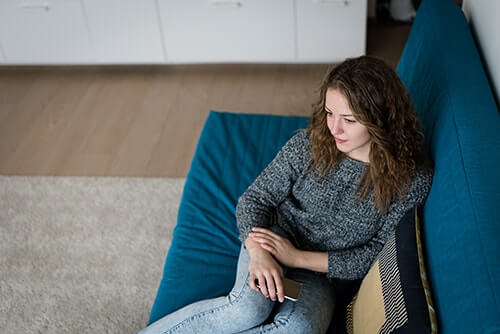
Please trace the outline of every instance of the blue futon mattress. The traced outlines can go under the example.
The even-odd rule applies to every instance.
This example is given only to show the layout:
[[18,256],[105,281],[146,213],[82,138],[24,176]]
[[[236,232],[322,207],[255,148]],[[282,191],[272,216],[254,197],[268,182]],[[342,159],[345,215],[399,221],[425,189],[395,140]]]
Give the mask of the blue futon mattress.
[[304,117],[236,114],[211,111],[202,131],[185,185],[178,214],[178,219],[170,249],[165,263],[163,275],[150,316],[150,323],[194,301],[220,296],[228,293],[234,284],[237,259],[241,245],[235,220],[235,208],[238,198],[272,159],[283,145],[298,129],[307,127],[308,119]]

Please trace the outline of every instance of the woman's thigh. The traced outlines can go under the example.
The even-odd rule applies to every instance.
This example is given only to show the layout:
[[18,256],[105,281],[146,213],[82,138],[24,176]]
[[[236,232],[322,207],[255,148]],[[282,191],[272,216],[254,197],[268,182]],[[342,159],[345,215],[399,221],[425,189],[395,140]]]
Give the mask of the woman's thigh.
[[186,306],[172,313],[167,315],[144,329],[140,334],[167,333],[235,333],[258,325],[267,319],[273,308],[274,302],[264,296],[260,293],[251,289],[248,282],[249,276],[248,268],[249,262],[249,255],[247,250],[242,246],[240,253],[238,263],[235,283],[230,293],[226,296],[200,301]]
[[301,269],[288,269],[287,277],[303,284],[303,288],[300,298],[295,302],[287,299],[278,307],[277,312],[271,323],[265,324],[251,329],[242,333],[326,333],[332,318],[335,306],[336,293],[333,285],[327,279],[324,275]]

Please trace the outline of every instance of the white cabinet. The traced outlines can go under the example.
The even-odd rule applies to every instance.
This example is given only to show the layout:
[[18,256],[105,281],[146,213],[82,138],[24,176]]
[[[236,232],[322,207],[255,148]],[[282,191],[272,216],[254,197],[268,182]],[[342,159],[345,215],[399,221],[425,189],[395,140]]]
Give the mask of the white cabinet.
[[0,39],[6,61],[10,63],[23,64],[27,63],[48,64],[83,63],[93,62],[94,59],[82,6],[81,0],[1,0],[0,5]]
[[156,0],[83,0],[85,10],[87,14],[91,38],[95,51],[96,60],[100,63],[160,63],[165,62],[157,10],[156,9]]
[[367,0],[296,0],[297,7],[296,11],[297,15],[297,60],[304,62],[323,62],[340,61],[347,57],[361,56],[365,53],[366,36]]
[[190,63],[329,63],[364,54],[366,39],[367,0],[0,0],[0,64],[167,64]]
[[3,54],[3,51],[1,45],[0,46],[0,63],[4,63],[5,61]]
[[168,62],[274,62],[278,61],[289,62],[295,60],[294,26],[294,10],[293,1],[287,0],[158,0]]

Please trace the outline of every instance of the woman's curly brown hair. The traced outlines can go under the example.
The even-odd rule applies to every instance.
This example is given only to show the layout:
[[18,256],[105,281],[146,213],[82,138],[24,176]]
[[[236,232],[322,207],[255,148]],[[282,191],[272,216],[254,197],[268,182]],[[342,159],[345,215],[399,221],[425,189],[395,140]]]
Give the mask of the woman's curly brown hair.
[[365,199],[374,188],[375,194],[375,205],[384,216],[395,196],[403,197],[408,189],[416,170],[426,170],[431,168],[431,162],[426,155],[422,127],[408,93],[406,89],[393,69],[380,60],[369,56],[362,57],[348,59],[328,71],[319,89],[319,100],[314,104],[308,131],[309,131],[312,148],[312,160],[310,169],[318,170],[323,177],[332,169],[336,167],[346,155],[337,149],[335,141],[327,126],[325,106],[326,93],[329,88],[337,89],[345,96],[355,119],[366,127],[371,138],[369,158],[370,163],[363,173],[357,186],[359,200]]

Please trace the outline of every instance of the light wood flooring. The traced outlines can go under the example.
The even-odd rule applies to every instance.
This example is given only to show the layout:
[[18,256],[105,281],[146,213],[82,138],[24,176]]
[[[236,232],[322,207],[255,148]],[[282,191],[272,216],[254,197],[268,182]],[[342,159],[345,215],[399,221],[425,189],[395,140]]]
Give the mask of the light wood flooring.
[[[0,67],[0,175],[92,176],[171,177],[186,177],[202,126],[210,110],[285,115],[308,115],[316,95],[315,91],[328,67],[328,64],[306,65],[216,65],[81,67]],[[371,22],[368,26],[367,53],[382,58],[394,67],[397,63],[410,29],[410,25],[390,25]]]

